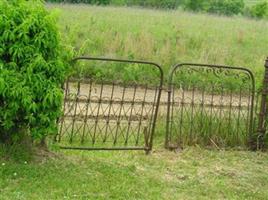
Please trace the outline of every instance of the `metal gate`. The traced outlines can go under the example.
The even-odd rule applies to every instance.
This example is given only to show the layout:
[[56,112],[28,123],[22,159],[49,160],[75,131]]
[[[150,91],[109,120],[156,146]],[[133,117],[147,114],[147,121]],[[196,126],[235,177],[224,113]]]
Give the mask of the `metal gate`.
[[200,145],[219,147],[235,147],[240,146],[245,147],[250,140],[251,135],[253,132],[254,99],[255,93],[255,84],[254,77],[251,71],[244,68],[213,65],[195,64],[178,64],[173,67],[169,76],[168,95],[167,120],[166,127],[166,148],[172,149],[189,145],[202,144]]
[[64,85],[65,97],[64,102],[63,115],[59,121],[59,130],[56,139],[61,148],[68,149],[91,150],[144,150],[147,152],[152,149],[154,135],[163,81],[163,72],[161,67],[157,64],[150,62],[136,61],[115,59],[84,57],[73,59],[81,69],[87,70],[87,74],[91,74],[90,77],[79,76],[83,78],[70,78]]

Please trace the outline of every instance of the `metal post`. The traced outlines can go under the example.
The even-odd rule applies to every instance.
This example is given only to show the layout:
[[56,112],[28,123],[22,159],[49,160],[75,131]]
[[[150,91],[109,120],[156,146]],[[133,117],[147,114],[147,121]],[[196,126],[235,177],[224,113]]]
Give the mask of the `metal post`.
[[264,148],[264,139],[266,131],[266,119],[268,115],[268,77],[268,56],[265,63],[265,70],[263,84],[261,101],[259,117],[258,124],[258,130],[257,128],[258,134],[257,149],[259,150]]

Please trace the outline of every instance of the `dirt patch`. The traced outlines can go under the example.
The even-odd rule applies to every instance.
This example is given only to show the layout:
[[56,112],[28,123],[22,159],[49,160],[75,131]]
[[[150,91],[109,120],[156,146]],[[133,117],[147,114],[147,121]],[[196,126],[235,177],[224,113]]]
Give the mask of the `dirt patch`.
[[[127,117],[134,116],[139,116],[142,114],[145,119],[152,115],[153,111],[155,110],[158,93],[158,89],[135,87],[128,87],[105,85],[98,85],[82,84],[79,89],[75,84],[70,84],[68,90],[66,97],[66,109],[70,115],[75,115],[75,102],[78,102],[76,110],[80,114],[90,113],[94,119],[98,115],[104,118],[109,115],[113,116],[124,115]],[[172,95],[172,105],[178,107],[185,106],[183,107],[191,106],[208,108],[212,107],[222,109],[240,109],[247,110],[251,104],[251,97],[244,95],[236,95],[232,94],[228,95],[221,95],[205,93],[189,91],[185,91],[178,89]],[[159,109],[159,114],[164,115],[166,114],[168,102],[168,94],[166,90],[162,91]]]

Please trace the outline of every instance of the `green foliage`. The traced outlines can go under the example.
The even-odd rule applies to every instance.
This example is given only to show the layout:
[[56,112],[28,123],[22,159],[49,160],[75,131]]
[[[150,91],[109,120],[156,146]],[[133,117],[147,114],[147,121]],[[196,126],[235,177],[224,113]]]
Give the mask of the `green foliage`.
[[91,4],[102,5],[106,5],[110,3],[110,0],[48,0],[51,2],[57,2],[55,3],[59,2],[72,3],[80,3]]
[[243,0],[160,0],[162,1],[156,0],[46,0],[47,2],[58,3],[80,3],[98,5],[105,5],[128,6],[136,6],[153,8],[164,9],[176,9],[180,7],[184,8],[186,10],[197,12],[201,12],[217,14],[230,16],[235,15],[242,14],[246,16],[257,18],[263,18],[268,16],[268,2],[264,1],[257,3],[252,3],[251,1]]
[[67,54],[65,55],[63,47],[60,43],[59,33],[55,25],[56,19],[54,15],[49,13],[44,7],[43,3],[36,1],[28,1],[20,0],[14,1],[2,0],[0,3],[0,141],[16,141],[28,135],[35,139],[40,139],[56,131],[56,121],[59,116],[62,103],[63,95],[60,87],[66,76]]
[[104,5],[110,4],[111,0],[47,0],[47,2],[58,3],[80,3],[89,4]]
[[243,10],[245,6],[244,1],[245,0],[212,0],[210,3],[208,10],[209,13],[213,13],[227,15],[234,15],[238,14],[243,13]]
[[249,9],[249,14],[251,17],[258,18],[263,18],[268,17],[268,2],[266,1],[262,1],[264,2],[260,2],[250,8]]
[[166,0],[162,1],[156,0],[149,0],[145,1],[141,0],[137,1],[138,0],[128,0],[127,3],[129,5],[136,5],[148,7],[160,8],[173,9],[177,8],[178,6],[182,1],[180,0]]
[[186,10],[195,11],[195,12],[198,11],[203,11],[207,9],[205,8],[209,5],[206,5],[209,3],[205,0],[186,0],[184,3],[184,7]]
[[57,3],[61,2],[68,3],[84,3],[89,4],[106,5],[111,4],[111,5],[130,6],[139,6],[148,7],[161,8],[174,9],[178,7],[178,5],[180,5],[183,0],[165,0],[161,1],[157,0],[46,0],[49,2]]
[[109,5],[131,6],[152,7],[154,8],[175,9],[182,5],[185,9],[193,11],[201,11],[220,14],[228,15],[232,15],[242,13],[244,6],[244,0],[160,0],[162,1],[156,0],[46,0],[49,2],[54,2],[77,3],[82,3],[102,5],[106,5],[111,4]]
[[244,0],[208,0],[186,0],[184,4],[184,8],[187,10],[196,11],[200,11],[225,15],[233,15],[237,14],[242,13],[245,5],[244,2]]

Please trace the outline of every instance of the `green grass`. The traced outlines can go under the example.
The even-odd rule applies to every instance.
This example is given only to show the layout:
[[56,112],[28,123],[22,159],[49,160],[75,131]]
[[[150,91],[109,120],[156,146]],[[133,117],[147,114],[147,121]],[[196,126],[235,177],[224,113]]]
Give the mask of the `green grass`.
[[[247,117],[249,114],[247,110],[239,110],[240,114],[234,112],[229,110],[228,111],[224,110],[219,111],[213,109],[213,112],[210,113],[211,109],[204,109],[202,114],[202,107],[197,108],[193,108],[185,106],[182,113],[181,109],[176,111],[175,111],[174,115],[170,124],[171,128],[170,127],[171,143],[174,145],[178,145],[182,147],[192,146],[197,144],[203,147],[207,147],[209,146],[215,148],[215,147],[224,148],[241,148],[246,149],[249,147],[249,143],[250,136],[248,132],[249,126]],[[194,111],[191,115],[192,109]],[[218,114],[221,112],[223,114]]]
[[49,4],[48,8],[57,8],[61,10],[61,13],[59,21],[62,34],[68,42],[77,50],[79,55],[86,55],[148,60],[155,61],[163,66],[166,76],[170,67],[178,62],[191,62],[215,64],[222,64],[236,66],[243,66],[252,70],[256,74],[258,85],[261,83],[264,61],[267,55],[268,31],[268,21],[262,20],[258,21],[241,17],[225,17],[202,14],[193,14],[181,11],[165,11],[145,9],[130,8],[101,7],[82,5],[67,5]]
[[160,149],[155,150],[151,155],[147,156],[142,152],[81,152],[69,151],[61,152],[53,156],[40,158],[34,162],[17,162],[4,160],[0,157],[0,199],[76,199],[154,199],[267,199],[268,195],[268,155],[265,153],[260,153],[236,151],[210,151],[197,148],[190,148],[178,153],[171,152]]

